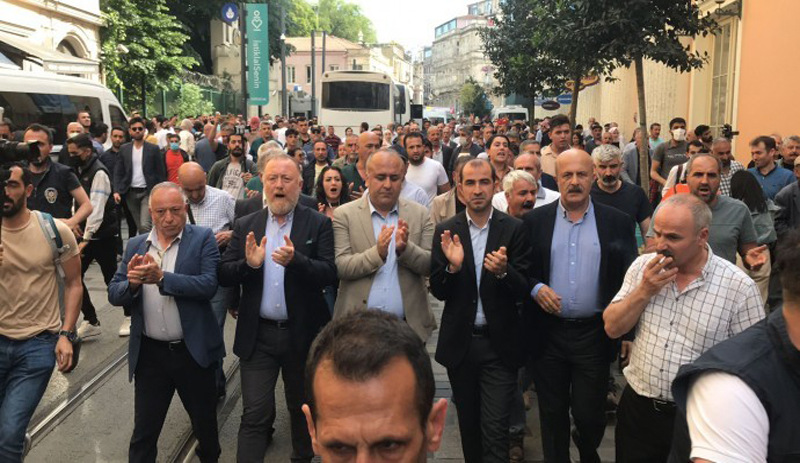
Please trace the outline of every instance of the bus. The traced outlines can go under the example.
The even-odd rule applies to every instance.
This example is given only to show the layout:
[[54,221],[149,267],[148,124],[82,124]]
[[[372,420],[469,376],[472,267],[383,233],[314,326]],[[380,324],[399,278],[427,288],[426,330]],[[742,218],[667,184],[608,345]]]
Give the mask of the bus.
[[441,107],[425,106],[423,110],[423,117],[431,122],[432,125],[437,125],[435,124],[442,123],[447,124],[452,118],[453,120],[453,115],[450,108],[445,107]]
[[319,125],[333,126],[339,135],[343,136],[346,128],[350,127],[357,135],[361,123],[366,122],[372,128],[377,125],[384,127],[391,122],[401,124],[409,121],[411,107],[408,89],[404,84],[397,83],[386,73],[375,71],[331,71],[323,74],[319,116]]

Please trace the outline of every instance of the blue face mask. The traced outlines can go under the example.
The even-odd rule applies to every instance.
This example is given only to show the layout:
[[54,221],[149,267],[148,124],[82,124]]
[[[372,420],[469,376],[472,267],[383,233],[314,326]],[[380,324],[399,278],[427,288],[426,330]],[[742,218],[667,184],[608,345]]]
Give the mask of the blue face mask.
[[177,151],[180,148],[179,143],[173,142],[174,143],[170,143],[170,146],[171,150]]

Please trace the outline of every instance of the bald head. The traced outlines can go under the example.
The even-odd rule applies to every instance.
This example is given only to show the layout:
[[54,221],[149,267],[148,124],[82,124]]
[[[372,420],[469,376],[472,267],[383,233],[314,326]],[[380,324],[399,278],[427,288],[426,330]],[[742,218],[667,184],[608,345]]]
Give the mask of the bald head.
[[514,169],[524,171],[532,175],[538,182],[541,177],[541,163],[540,159],[537,155],[527,152],[522,152],[514,160]]
[[204,126],[203,131],[206,138],[209,139],[211,138],[211,134],[214,130],[216,125],[209,123]]
[[178,181],[190,203],[196,204],[202,201],[205,195],[206,179],[206,174],[201,165],[195,162],[186,162],[179,167],[178,172]]
[[81,134],[85,132],[84,127],[78,122],[70,122],[67,126],[67,136],[70,137],[74,134]]
[[591,169],[593,162],[591,156],[586,151],[578,149],[570,149],[561,153],[556,160],[556,171],[558,175],[560,165],[563,166],[573,163],[578,163],[582,165],[587,166]]
[[365,166],[367,160],[381,145],[380,137],[372,131],[367,131],[360,134],[358,138],[358,163]]

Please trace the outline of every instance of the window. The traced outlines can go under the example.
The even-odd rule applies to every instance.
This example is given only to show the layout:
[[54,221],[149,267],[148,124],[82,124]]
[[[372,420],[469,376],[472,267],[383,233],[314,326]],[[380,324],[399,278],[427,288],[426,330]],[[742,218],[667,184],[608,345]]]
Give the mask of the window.
[[128,125],[127,120],[122,110],[118,107],[114,105],[109,105],[109,111],[111,122],[110,127],[118,126],[123,127],[127,132]]
[[348,81],[339,81],[337,82],[324,82],[322,88],[322,107],[328,109],[351,110],[390,110],[390,89],[389,84],[368,82]]
[[306,68],[306,83],[311,83],[312,81],[312,70],[310,65],[307,65]]
[[10,118],[17,127],[23,128],[33,123],[39,123],[52,128],[54,145],[62,145],[66,137],[66,127],[69,122],[76,121],[78,110],[88,110],[94,122],[103,121],[103,117],[100,98],[85,96],[14,92],[0,91],[0,106],[5,109],[4,117]]
[[287,79],[289,83],[294,83],[296,82],[295,75],[295,67],[293,66],[287,66]]
[[339,65],[330,65],[329,68],[330,71],[338,71],[340,69]]
[[710,125],[715,129],[717,136],[721,134],[720,128],[723,124],[730,123],[732,114],[731,93],[734,74],[733,56],[735,56],[735,35],[733,21],[729,21],[721,25],[714,39],[714,49],[712,73],[711,92]]

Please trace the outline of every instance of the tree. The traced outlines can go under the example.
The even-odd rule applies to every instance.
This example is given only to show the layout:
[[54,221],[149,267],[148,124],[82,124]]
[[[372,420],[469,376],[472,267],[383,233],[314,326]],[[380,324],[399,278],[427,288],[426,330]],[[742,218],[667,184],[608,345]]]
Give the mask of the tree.
[[[166,0],[171,13],[177,18],[183,29],[191,37],[187,44],[187,53],[197,59],[198,65],[194,70],[206,74],[211,74],[213,66],[211,51],[212,46],[210,25],[212,20],[220,18],[221,7],[230,0],[194,0],[190,2],[183,0]],[[281,8],[286,10],[286,37],[310,35],[316,23],[315,13],[309,4],[303,0],[294,1],[288,0],[269,1],[269,30],[270,62],[280,58],[280,41],[281,29],[280,24]]]
[[643,65],[644,59],[649,59],[682,73],[701,68],[708,61],[708,55],[692,49],[689,43],[693,38],[714,33],[717,27],[716,21],[709,15],[702,17],[696,3],[691,1],[677,2],[673,0],[604,0],[608,8],[602,12],[608,28],[608,33],[614,40],[607,40],[607,51],[618,56],[618,65],[627,67],[633,64],[635,68],[637,86],[639,123],[643,135],[638,146],[641,185],[646,191],[649,187],[649,150],[647,138],[647,126],[645,88]]
[[358,43],[360,34],[364,42],[373,44],[376,40],[376,33],[370,19],[365,16],[358,5],[352,3],[348,3],[343,0],[320,0],[316,8],[319,15],[319,20],[318,29],[325,31],[335,36],[340,37]]
[[460,90],[460,100],[462,111],[465,114],[477,116],[481,118],[490,114],[492,106],[484,89],[470,76]]
[[178,113],[181,118],[192,117],[198,114],[211,114],[214,110],[214,105],[203,97],[201,88],[194,84],[188,83],[182,85],[180,89],[180,94],[177,102],[178,106]]
[[184,71],[196,64],[196,59],[184,55],[183,48],[188,36],[182,32],[174,17],[169,14],[165,0],[101,0],[101,9],[105,18],[105,24],[101,31],[101,58],[107,84],[111,88],[123,88],[128,91],[144,94],[147,87],[164,89],[172,87],[179,82]]
[[[700,17],[699,10],[694,1],[658,0],[507,0],[501,4],[501,15],[494,19],[497,26],[483,33],[487,53],[497,69],[497,77],[504,91],[523,93],[548,89],[560,91],[568,80],[580,83],[580,78],[589,74],[603,75],[608,81],[614,69],[636,65],[640,126],[647,134],[643,60],[650,59],[682,72],[703,66],[707,58],[684,43],[700,35],[706,35],[715,29],[716,23],[710,16]],[[646,146],[646,136],[639,147],[641,181],[644,188],[649,188],[649,151]],[[574,84],[571,117],[574,124],[580,86]]]

